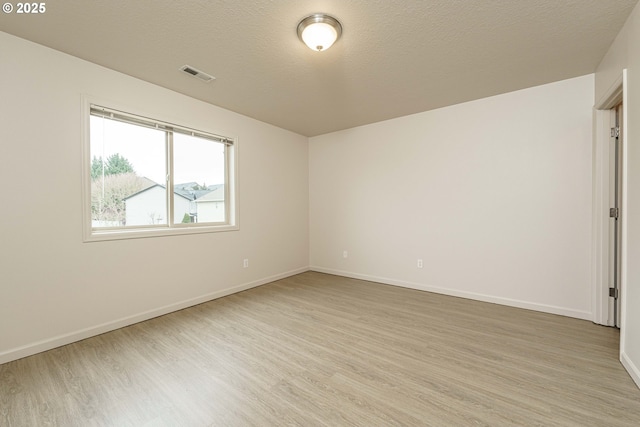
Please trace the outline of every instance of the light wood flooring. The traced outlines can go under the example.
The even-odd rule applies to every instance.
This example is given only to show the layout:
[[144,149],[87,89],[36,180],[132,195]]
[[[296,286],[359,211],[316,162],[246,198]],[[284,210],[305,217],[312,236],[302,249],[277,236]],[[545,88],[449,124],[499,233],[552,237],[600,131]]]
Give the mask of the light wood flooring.
[[640,392],[618,361],[619,331],[579,320],[317,273],[309,272],[0,366],[0,426],[477,426],[640,426]]

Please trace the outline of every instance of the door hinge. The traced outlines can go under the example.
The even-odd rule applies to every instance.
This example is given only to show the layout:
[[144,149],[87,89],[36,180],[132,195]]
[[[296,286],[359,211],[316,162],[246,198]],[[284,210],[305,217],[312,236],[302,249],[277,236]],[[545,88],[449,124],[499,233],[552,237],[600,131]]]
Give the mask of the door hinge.
[[609,297],[613,297],[614,299],[618,299],[619,295],[619,289],[615,288],[609,288]]
[[620,133],[620,129],[618,126],[616,127],[611,128],[611,137],[614,138],[618,138]]
[[618,219],[619,215],[619,208],[610,208],[609,214],[611,219],[612,218]]

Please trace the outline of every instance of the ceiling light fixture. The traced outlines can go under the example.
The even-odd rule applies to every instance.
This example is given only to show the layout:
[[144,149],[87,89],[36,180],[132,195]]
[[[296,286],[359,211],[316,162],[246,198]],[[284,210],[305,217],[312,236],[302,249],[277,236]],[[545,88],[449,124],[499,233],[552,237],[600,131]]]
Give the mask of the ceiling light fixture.
[[298,37],[311,49],[317,51],[322,51],[326,50],[333,45],[335,41],[339,38],[342,32],[342,27],[339,21],[329,15],[318,13],[309,16],[305,18],[298,24],[297,31]]

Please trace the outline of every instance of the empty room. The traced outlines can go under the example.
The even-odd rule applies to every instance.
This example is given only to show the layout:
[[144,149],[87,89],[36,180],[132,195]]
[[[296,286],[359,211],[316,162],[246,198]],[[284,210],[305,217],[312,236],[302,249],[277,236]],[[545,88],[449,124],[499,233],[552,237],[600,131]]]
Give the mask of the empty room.
[[640,426],[640,7],[637,0],[397,0],[304,1],[286,0],[100,1],[66,0],[25,3],[8,0],[0,13],[0,179],[8,193],[0,215],[0,426]]

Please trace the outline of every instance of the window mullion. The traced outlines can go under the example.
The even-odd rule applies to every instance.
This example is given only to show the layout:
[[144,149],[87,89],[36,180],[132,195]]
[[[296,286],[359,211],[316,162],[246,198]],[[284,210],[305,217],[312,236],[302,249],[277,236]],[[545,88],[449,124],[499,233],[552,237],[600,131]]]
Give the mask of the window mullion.
[[225,145],[223,149],[224,151],[224,199],[225,219],[224,217],[225,222],[229,222],[231,209],[230,208],[230,175],[230,165],[229,146]]
[[166,135],[166,145],[167,173],[166,187],[167,191],[167,225],[169,228],[173,227],[174,221],[174,173],[173,166],[174,168],[173,153],[173,132],[167,130]]

